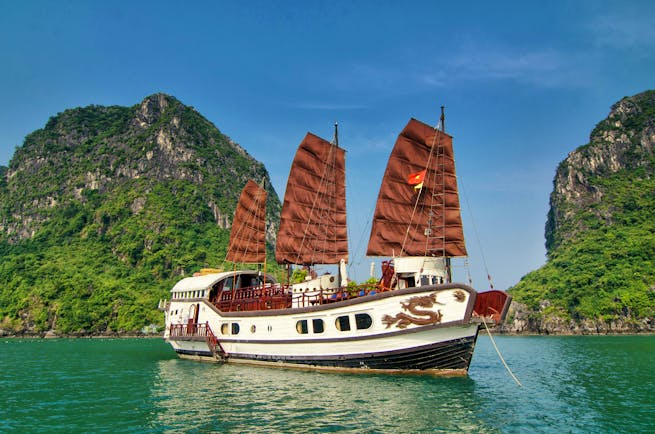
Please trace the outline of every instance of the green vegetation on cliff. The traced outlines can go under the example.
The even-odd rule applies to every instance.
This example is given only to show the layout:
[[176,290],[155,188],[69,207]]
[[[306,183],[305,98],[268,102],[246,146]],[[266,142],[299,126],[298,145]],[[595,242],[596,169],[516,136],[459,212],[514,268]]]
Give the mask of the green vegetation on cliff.
[[655,316],[655,193],[655,92],[649,91],[621,101],[615,105],[609,117],[598,125],[592,133],[590,143],[573,152],[559,167],[555,179],[548,224],[546,228],[548,260],[545,266],[524,276],[520,282],[510,290],[515,300],[527,306],[534,324],[556,317],[577,324],[590,321],[602,324],[621,323],[624,330],[652,329]]
[[[204,268],[220,266],[224,259],[233,211],[242,187],[248,178],[268,180],[265,168],[195,111],[169,96],[157,94],[132,107],[90,107],[68,110],[50,119],[45,127],[27,136],[22,147],[18,148],[8,168],[0,168],[0,333],[42,333],[52,328],[61,333],[94,333],[135,332],[150,324],[163,324],[163,315],[156,310],[159,299],[169,297],[170,288],[179,278]],[[269,196],[268,211],[272,234],[279,215],[280,203],[268,181]]]
[[655,179],[640,179],[633,173],[621,173],[598,181],[610,192],[609,197],[601,206],[621,209],[622,213],[615,213],[613,222],[609,224],[597,219],[591,211],[580,213],[579,217],[584,223],[587,229],[561,245],[549,255],[549,260],[543,267],[526,275],[511,291],[516,301],[526,304],[533,311],[543,315],[552,314],[561,318],[579,321],[586,319],[599,319],[607,322],[621,318],[636,322],[642,319],[655,317],[655,220],[652,216],[655,211]]

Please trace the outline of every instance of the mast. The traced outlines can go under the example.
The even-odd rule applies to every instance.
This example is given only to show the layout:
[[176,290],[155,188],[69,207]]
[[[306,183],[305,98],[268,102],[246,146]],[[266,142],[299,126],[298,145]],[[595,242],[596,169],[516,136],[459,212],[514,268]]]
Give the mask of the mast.
[[[340,286],[344,286],[345,285],[341,285],[344,280],[344,276],[342,272],[342,267],[341,267],[343,259],[343,258],[339,261],[339,265],[337,268],[337,276]],[[339,146],[338,137],[338,124],[339,123],[335,122],[334,127],[335,128],[334,133],[334,137],[333,141],[335,146],[338,150]]]
[[[264,234],[264,247],[263,245],[264,255],[263,272],[261,285],[263,290],[266,287],[267,273],[267,266],[266,243],[266,234]],[[265,218],[266,207],[266,203],[267,193],[265,189],[266,185],[265,182],[265,178],[263,178],[261,184],[262,189],[266,194],[264,198],[264,229],[265,231],[266,216]]]
[[[446,274],[447,282],[452,282],[452,277],[451,258],[445,255],[445,238],[444,240],[444,252],[445,262]],[[445,108],[442,104],[441,109],[441,114],[440,119],[441,127],[441,131],[445,134]],[[443,223],[445,228],[445,212],[443,215]],[[443,206],[445,210],[445,202]]]

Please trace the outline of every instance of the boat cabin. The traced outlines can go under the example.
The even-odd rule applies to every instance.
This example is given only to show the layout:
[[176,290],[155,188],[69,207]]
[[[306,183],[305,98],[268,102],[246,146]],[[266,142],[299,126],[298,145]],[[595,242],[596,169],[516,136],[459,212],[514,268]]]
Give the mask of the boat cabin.
[[393,259],[393,264],[390,265],[395,275],[396,282],[390,282],[390,287],[394,289],[402,289],[407,288],[442,284],[447,281],[446,261],[442,257],[398,257]]
[[303,282],[292,284],[292,307],[302,307],[324,303],[324,299],[332,297],[334,300],[345,297],[339,293],[340,289],[338,280],[334,275],[326,274],[315,278],[310,277]]
[[[240,271],[222,272],[190,277],[181,280],[172,288],[171,301],[182,301],[192,299],[204,299],[223,311],[268,309],[290,307],[291,296],[284,287],[277,283],[273,277],[256,270],[238,270]],[[258,306],[249,306],[256,301]]]

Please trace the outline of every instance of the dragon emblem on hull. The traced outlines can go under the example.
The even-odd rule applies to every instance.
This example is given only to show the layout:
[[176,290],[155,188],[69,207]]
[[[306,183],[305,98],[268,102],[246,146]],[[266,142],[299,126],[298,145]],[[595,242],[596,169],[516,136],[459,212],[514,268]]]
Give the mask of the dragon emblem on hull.
[[395,316],[385,315],[382,318],[382,322],[389,328],[395,324],[399,328],[404,329],[411,324],[422,325],[428,325],[440,323],[443,315],[438,308],[436,312],[432,310],[421,310],[418,308],[431,308],[435,305],[444,305],[437,301],[437,292],[428,296],[412,297],[406,301],[400,303],[403,310],[411,313],[399,312]]

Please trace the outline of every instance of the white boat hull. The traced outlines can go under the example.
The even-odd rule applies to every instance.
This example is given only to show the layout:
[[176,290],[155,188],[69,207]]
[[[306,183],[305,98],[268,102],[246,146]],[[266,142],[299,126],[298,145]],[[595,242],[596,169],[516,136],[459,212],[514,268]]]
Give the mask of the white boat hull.
[[[450,284],[391,291],[313,307],[247,312],[221,312],[204,298],[172,301],[168,309],[166,339],[181,357],[224,361],[230,363],[246,363],[309,369],[339,370],[410,371],[451,374],[465,374],[468,369],[478,333],[478,324],[470,321],[477,292],[464,285]],[[175,333],[176,328],[188,322],[186,313],[197,314],[197,324],[206,324],[216,337],[219,345],[214,349],[205,337],[196,333]],[[344,331],[344,321],[350,326]]]

